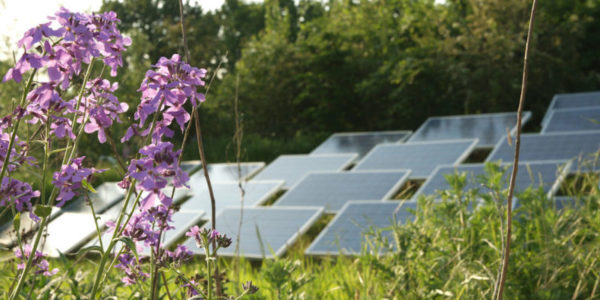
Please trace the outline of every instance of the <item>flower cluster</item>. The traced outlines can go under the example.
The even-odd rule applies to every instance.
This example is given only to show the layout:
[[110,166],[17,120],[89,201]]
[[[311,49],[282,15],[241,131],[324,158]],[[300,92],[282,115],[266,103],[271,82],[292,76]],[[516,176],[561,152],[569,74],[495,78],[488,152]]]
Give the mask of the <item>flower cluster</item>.
[[0,188],[0,206],[15,205],[16,210],[20,212],[29,211],[29,215],[32,220],[39,221],[39,218],[33,212],[31,200],[40,196],[40,192],[33,190],[30,184],[12,178],[4,177]]
[[194,238],[198,247],[201,248],[207,248],[215,241],[217,245],[217,249],[222,248],[226,248],[230,246],[233,240],[224,234],[222,234],[215,230],[210,229],[205,227],[201,229],[197,226],[193,226],[186,234],[186,236]]
[[[183,132],[185,125],[190,119],[190,114],[185,110],[183,106],[189,100],[194,107],[196,106],[198,101],[202,103],[205,99],[203,94],[197,91],[198,87],[206,85],[202,79],[206,76],[206,70],[193,67],[182,61],[179,55],[175,54],[169,59],[164,57],[160,58],[157,64],[153,65],[156,70],[148,70],[139,90],[142,94],[141,102],[134,115],[135,120],[140,122],[129,127],[122,141],[126,141],[135,135],[144,136],[151,134],[154,140],[160,140],[162,136],[172,137],[173,133],[168,127],[175,121]],[[146,122],[151,114],[162,114],[162,119],[158,120],[153,126],[147,127]]]
[[[98,139],[100,143],[106,142],[106,134],[105,130],[111,127],[114,121],[121,123],[119,115],[126,112],[129,108],[126,103],[119,102],[117,98],[113,94],[118,87],[118,83],[111,84],[107,79],[97,78],[88,82],[86,86],[90,94],[84,99],[83,104],[80,108],[79,111],[82,116],[78,120],[79,123],[85,123],[84,131],[89,134],[98,132]],[[74,99],[71,104],[76,105]],[[88,119],[85,118],[86,112],[88,115]]]
[[51,22],[41,24],[27,31],[18,44],[25,51],[13,67],[7,72],[3,80],[13,80],[20,82],[24,73],[32,69],[46,69],[49,81],[36,83],[26,96],[28,101],[21,116],[31,116],[30,123],[49,122],[51,127],[51,133],[58,138],[76,139],[72,129],[74,123],[63,115],[70,113],[89,114],[89,123],[82,117],[78,119],[80,123],[85,122],[87,133],[98,131],[99,141],[105,140],[104,129],[111,125],[117,114],[127,110],[127,106],[119,103],[112,94],[117,86],[108,84],[99,78],[86,86],[91,90],[84,107],[78,107],[82,100],[78,98],[66,101],[60,95],[70,87],[73,77],[81,73],[82,64],[91,64],[94,59],[101,59],[111,70],[111,75],[116,76],[118,67],[122,65],[122,53],[131,42],[129,38],[122,36],[116,26],[119,21],[114,12],[94,14],[73,13],[62,7],[54,16],[49,18]]
[[144,281],[151,276],[147,273],[143,272],[141,267],[134,256],[128,252],[123,254],[119,255],[118,259],[119,263],[114,267],[122,270],[126,273],[126,276],[122,278],[122,281],[126,286],[134,284],[140,280]]
[[[116,26],[119,21],[116,17],[116,13],[112,12],[97,14],[73,13],[62,7],[53,17],[48,18],[54,22],[44,23],[28,30],[22,39],[18,41],[18,46],[24,48],[24,53],[13,68],[11,68],[5,76],[4,81],[12,79],[18,82],[22,81],[22,74],[33,68],[39,69],[43,66],[47,67],[50,81],[61,85],[62,90],[68,89],[71,77],[80,73],[82,63],[90,63],[93,57],[102,57],[104,63],[110,67],[112,76],[116,76],[116,68],[123,65],[121,53],[132,43],[130,39],[122,36]],[[31,51],[38,42],[44,51],[41,55]],[[52,25],[58,25],[58,28],[53,28]]]
[[[32,265],[36,266],[37,268],[35,272],[37,275],[41,274],[45,276],[51,276],[57,273],[58,269],[49,270],[49,265],[48,261],[44,259],[44,255],[39,251],[35,251]],[[15,255],[21,262],[17,265],[17,269],[21,270],[25,269],[26,263],[31,255],[32,251],[32,246],[29,244],[25,244],[22,252],[19,248],[15,250]]]
[[60,171],[55,172],[53,178],[53,184],[59,188],[59,193],[56,200],[60,201],[55,206],[62,207],[66,201],[71,200],[74,196],[78,195],[78,191],[82,188],[82,183],[84,180],[90,182],[92,174],[102,172],[105,170],[99,170],[92,168],[85,168],[81,165],[85,157],[74,158],[69,164],[62,166]]

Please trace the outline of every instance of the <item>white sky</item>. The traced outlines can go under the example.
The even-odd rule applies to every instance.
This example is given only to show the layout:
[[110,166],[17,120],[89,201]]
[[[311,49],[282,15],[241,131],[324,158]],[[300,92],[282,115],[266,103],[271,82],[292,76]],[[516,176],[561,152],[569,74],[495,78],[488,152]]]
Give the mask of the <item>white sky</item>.
[[[52,15],[62,6],[72,11],[87,12],[96,11],[101,7],[102,0],[0,0],[0,59],[4,59],[11,56],[11,51],[16,50],[16,43],[22,36],[26,30],[37,25],[48,21],[47,16]],[[221,7],[225,0],[199,0],[198,3],[206,10],[214,10]]]

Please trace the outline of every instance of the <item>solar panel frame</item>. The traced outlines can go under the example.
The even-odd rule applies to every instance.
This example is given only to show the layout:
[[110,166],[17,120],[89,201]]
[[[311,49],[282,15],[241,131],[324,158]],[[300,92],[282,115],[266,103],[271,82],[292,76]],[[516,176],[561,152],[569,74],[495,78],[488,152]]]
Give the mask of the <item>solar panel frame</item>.
[[[449,120],[468,119],[489,118],[497,116],[511,115],[515,114],[515,123],[510,131],[511,135],[515,134],[517,129],[516,118],[517,112],[504,112],[500,113],[477,114],[469,115],[457,115],[441,116],[429,117],[409,138],[405,143],[411,143],[429,141],[440,141],[447,140],[466,139],[477,138],[478,142],[474,148],[490,148],[494,147],[496,143],[490,144],[483,144],[479,137],[451,137],[447,139],[427,140],[417,140],[424,130],[425,131],[428,125],[435,121],[442,120]],[[530,119],[533,114],[529,111],[524,111],[522,117],[522,126],[527,123]],[[498,138],[500,139],[505,135],[503,134]]]
[[[350,208],[349,207],[353,205],[378,205],[395,207],[394,211],[390,214],[387,227],[389,227],[393,224],[390,221],[394,220],[394,216],[404,207],[405,208],[416,209],[417,202],[405,201],[400,201],[398,202],[394,201],[376,202],[365,200],[354,200],[346,203],[315,239],[304,252],[305,255],[314,256],[327,256],[348,255],[356,255],[360,254],[360,251],[349,251],[340,245],[339,236],[335,237],[337,246],[336,251],[320,250],[314,250],[322,243],[324,243],[324,239],[329,238],[328,235],[333,234],[338,235],[338,232],[332,232],[337,229],[338,223],[345,222],[341,219],[352,216],[346,216],[347,212]],[[400,224],[404,224],[407,220],[402,220],[396,219]],[[361,238],[360,242],[362,247],[363,240],[362,231],[361,233]],[[353,228],[346,232],[356,232],[355,228]],[[385,229],[385,227],[377,226],[380,229]],[[354,219],[353,223],[359,222]],[[408,213],[408,211],[403,211],[403,213]],[[363,220],[363,215],[359,217]],[[370,225],[369,228],[374,227]]]
[[[258,200],[247,206],[245,201],[244,207],[254,207],[259,206],[263,204],[272,197],[283,188],[284,180],[265,180],[263,181],[249,181],[242,183],[247,185],[262,184],[269,184],[273,185],[271,189],[261,196]],[[192,196],[184,202],[180,201],[176,203],[180,204],[180,211],[194,211],[199,209],[189,209],[184,207],[188,201],[193,201],[196,197],[196,193],[200,193],[200,191],[195,191],[191,186]],[[213,191],[216,191],[216,186],[223,184],[231,185],[237,189],[238,182],[228,181],[221,181],[217,182],[213,182]],[[227,204],[222,207],[217,209],[217,214],[224,209],[233,206],[238,206],[236,205],[227,205]],[[218,202],[220,199],[217,194],[214,199]],[[206,219],[210,220],[210,215],[206,214]],[[200,210],[210,211],[210,209],[201,208]],[[209,200],[209,198],[203,200]]]
[[[580,107],[580,108],[587,107],[600,106],[600,91],[588,91],[590,92],[573,93],[569,93],[555,94],[552,99],[550,104],[543,118],[541,123],[542,127],[545,127],[549,115],[551,111],[559,109],[571,108]],[[571,104],[577,101],[582,102],[589,101],[589,98],[586,99],[585,97],[589,97],[593,98],[592,102],[597,100],[599,104],[589,103],[580,103],[576,106],[560,107],[556,107],[564,105],[559,102],[563,101]]]
[[[463,162],[471,153],[475,148],[476,144],[478,143],[478,139],[455,139],[453,140],[435,141],[417,142],[413,142],[401,144],[382,144],[378,145],[371,150],[367,155],[352,168],[351,172],[354,172],[364,170],[376,170],[378,171],[386,169],[376,168],[367,168],[361,169],[372,156],[376,155],[376,151],[380,148],[389,147],[408,147],[417,145],[438,144],[445,144],[465,142],[472,142],[467,147],[457,158],[451,165],[457,165]],[[427,179],[431,174],[436,167],[432,168],[431,172],[426,176],[415,175],[416,171],[408,167],[404,166],[395,166],[392,168],[385,168],[388,169],[410,169],[411,171],[408,179],[415,179],[420,180]]]
[[[248,211],[252,210],[275,211],[279,210],[296,211],[307,211],[314,210],[313,214],[306,220],[304,222],[279,248],[273,250],[273,254],[266,248],[271,245],[264,245],[265,249],[265,255],[254,253],[244,253],[241,247],[239,251],[240,256],[250,259],[256,259],[256,260],[280,257],[288,250],[288,246],[294,244],[300,236],[307,232],[310,228],[323,214],[323,207],[271,207],[260,207],[244,208],[244,216],[247,216]],[[235,235],[229,235],[226,231],[219,227],[219,224],[224,224],[218,220],[218,218],[230,211],[234,211],[234,213],[238,213],[241,207],[229,207],[218,215],[217,216],[217,231],[226,234],[235,241]],[[204,252],[196,247],[194,239],[187,239],[184,243],[194,254],[203,256]],[[221,249],[218,254],[223,257],[233,257],[235,254],[235,244],[233,243],[229,248]],[[248,224],[248,222],[244,222],[243,224]],[[254,227],[258,227],[256,223]],[[230,254],[229,250],[233,250]]]
[[[525,161],[519,162],[519,169],[523,171],[523,167],[528,165],[545,164],[550,164],[565,165],[561,171],[558,175],[548,191],[546,196],[550,197],[555,194],[558,190],[562,182],[566,177],[571,167],[571,162],[564,160],[549,160],[545,161]],[[429,180],[423,183],[415,193],[411,199],[411,201],[416,201],[420,195],[424,194],[424,190],[431,188],[427,185],[431,184],[431,182],[440,171],[440,169],[447,168],[454,168],[456,171],[456,168],[469,168],[484,167],[484,163],[476,163],[472,164],[465,164],[457,166],[445,165],[438,166],[432,174]],[[509,168],[505,174],[506,176],[510,175],[510,172],[512,163],[502,163],[501,166],[508,166]],[[425,196],[433,195],[437,196],[437,189],[435,189],[436,192],[432,194],[425,194]]]
[[[563,160],[572,160],[574,162],[570,171],[571,174],[577,172],[582,167],[578,161],[579,158],[583,155],[589,155],[595,152],[585,153],[580,152],[573,157],[568,157],[566,156],[561,158],[557,157],[542,159],[528,159],[523,150],[523,140],[529,137],[538,138],[549,138],[553,136],[562,136],[571,137],[579,135],[600,135],[600,130],[595,131],[582,131],[560,132],[544,133],[546,134],[529,133],[521,134],[520,162],[542,161]],[[506,136],[500,140],[489,154],[485,161],[486,162],[490,162],[500,160],[502,160],[502,157],[496,157],[501,150],[504,142],[508,140]],[[510,157],[510,161],[512,161],[514,156],[514,149],[510,154],[504,155]],[[596,170],[599,166],[595,165],[593,170]],[[596,151],[597,153],[600,149],[600,142],[599,147]],[[539,153],[535,154],[539,156]]]
[[[364,199],[367,201],[379,201],[390,200],[396,193],[404,183],[408,180],[411,170],[407,169],[395,169],[391,170],[359,170],[351,172],[327,172],[323,171],[315,172],[308,173],[274,203],[273,207],[280,206],[278,207],[292,206],[305,207],[298,203],[290,204],[288,205],[280,203],[287,197],[291,197],[289,195],[296,189],[303,184],[304,181],[311,176],[322,174],[329,174],[333,175],[337,174],[344,175],[374,173],[404,173],[392,187],[379,199]],[[330,214],[337,213],[341,209],[330,208],[324,203],[323,205],[325,213]],[[345,202],[351,201],[357,199],[349,199]],[[315,204],[311,205],[306,205],[314,207]]]
[[[326,170],[329,171],[336,171],[340,172],[352,165],[358,154],[354,153],[343,153],[341,154],[313,154],[315,155],[307,154],[291,154],[281,155],[268,165],[262,171],[252,178],[252,180],[258,180],[262,181],[269,180],[285,180],[283,189],[287,190],[304,177],[307,173],[318,171],[327,171],[322,169],[316,170],[309,170],[297,176],[294,173],[294,178],[283,178],[288,174],[278,175],[277,172],[271,170],[268,168],[276,168],[278,164],[282,164],[286,163],[281,160],[297,158],[311,159],[320,158],[346,158],[346,160],[341,163],[337,169],[333,170]],[[269,172],[273,173],[275,174],[269,174]],[[262,177],[267,176],[266,179]]]
[[[541,133],[544,134],[556,132],[570,132],[593,131],[600,131],[600,124],[594,122],[585,116],[586,114],[594,113],[600,118],[600,106],[596,107],[574,108],[553,110],[549,112],[548,117],[542,128]],[[557,128],[558,124],[552,127],[553,121],[563,123],[561,124],[567,123],[570,125],[575,125],[575,128]],[[581,113],[586,120],[578,119],[573,120],[572,116],[569,115],[575,113]]]
[[[334,133],[312,150],[309,154],[312,155],[330,154],[349,153],[357,153],[358,155],[356,159],[357,160],[361,158],[365,155],[374,147],[379,144],[390,143],[401,143],[405,141],[409,138],[412,133],[412,130],[396,130],[392,131],[377,131],[355,132],[342,132]],[[371,136],[375,139],[377,135],[378,137],[384,135],[401,135],[401,137],[391,139],[389,142],[384,141],[380,142],[375,142],[366,152],[362,153],[355,151],[346,151],[338,152],[334,151],[330,152],[327,152],[327,148],[338,139],[342,139],[345,137],[367,137]]]

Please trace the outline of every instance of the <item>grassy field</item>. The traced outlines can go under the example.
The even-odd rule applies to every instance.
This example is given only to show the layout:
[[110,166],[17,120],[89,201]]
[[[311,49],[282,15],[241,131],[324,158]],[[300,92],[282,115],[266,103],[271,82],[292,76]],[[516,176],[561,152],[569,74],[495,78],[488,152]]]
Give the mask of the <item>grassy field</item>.
[[[251,299],[475,299],[490,298],[498,272],[503,244],[501,227],[503,208],[496,200],[506,196],[499,174],[495,172],[478,179],[481,186],[494,192],[484,194],[477,190],[464,190],[465,174],[456,174],[452,180],[454,188],[439,194],[441,202],[434,202],[432,198],[420,198],[414,221],[386,229],[393,231],[392,248],[386,249],[388,244],[376,231],[368,235],[362,255],[354,257],[341,256],[313,258],[302,254],[317,234],[331,220],[331,216],[325,216],[294,244],[285,256],[277,260],[251,261],[243,259],[220,259],[220,268],[224,276],[226,294],[237,295],[241,290],[241,284],[250,279],[259,289],[258,293],[244,298]],[[520,207],[515,210],[509,272],[506,284],[506,299],[599,299],[600,224],[598,175],[586,174],[568,178],[558,194],[575,196],[574,204],[558,210],[553,201],[546,198],[541,189],[529,189],[519,195]],[[92,276],[97,267],[98,256],[88,255],[52,260],[51,265],[60,269],[59,275],[49,278],[36,275],[36,294],[42,291],[40,299],[85,299],[91,287]],[[102,296],[108,299],[144,299],[148,294],[148,282],[126,287],[120,280],[122,273],[114,268],[107,276]],[[183,299],[185,295],[175,272],[167,270],[162,278],[160,291],[162,299]],[[201,283],[206,275],[204,258],[198,257],[177,269]],[[4,253],[0,286],[6,292],[15,280],[16,265],[10,258],[10,253]],[[476,201],[481,204],[475,209],[470,209]],[[386,254],[377,254],[382,247]]]

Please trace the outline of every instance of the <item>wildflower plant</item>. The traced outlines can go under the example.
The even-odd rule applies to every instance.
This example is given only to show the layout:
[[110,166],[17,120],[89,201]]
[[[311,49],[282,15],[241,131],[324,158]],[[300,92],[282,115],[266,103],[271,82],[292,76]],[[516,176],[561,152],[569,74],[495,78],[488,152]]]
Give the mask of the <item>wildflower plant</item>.
[[[10,293],[10,299],[20,298],[28,276],[52,276],[58,273],[58,269],[51,269],[40,248],[42,235],[47,226],[52,207],[62,207],[88,190],[94,192],[89,183],[94,175],[106,171],[88,167],[93,164],[77,151],[82,135],[94,135],[101,144],[107,142],[107,135],[113,125],[122,122],[121,115],[127,112],[130,107],[113,95],[120,85],[105,78],[104,70],[108,68],[110,76],[115,77],[122,64],[122,54],[131,43],[130,39],[122,35],[117,27],[119,20],[114,12],[95,14],[75,13],[62,8],[46,22],[28,30],[17,45],[23,50],[19,58],[3,77],[3,81],[23,82],[23,92],[12,113],[0,119],[0,205],[1,215],[11,211],[15,213],[18,245],[14,253],[17,261],[18,278]],[[208,287],[198,287],[196,282],[176,270],[192,257],[192,252],[180,244],[172,251],[165,248],[161,241],[166,231],[172,230],[173,196],[176,188],[187,187],[188,174],[180,168],[181,149],[176,149],[172,141],[175,130],[187,131],[186,126],[192,118],[185,108],[189,102],[194,109],[206,98],[199,90],[204,88],[207,71],[185,63],[177,53],[168,58],[163,57],[149,70],[140,86],[141,100],[133,116],[135,121],[128,128],[121,141],[126,142],[136,138],[143,142],[138,154],[124,167],[125,174],[119,186],[125,190],[126,197],[120,215],[108,224],[113,235],[105,247],[94,248],[101,253],[89,298],[95,299],[100,295],[108,273],[112,267],[123,272],[122,284],[133,285],[150,280],[151,298],[156,300],[159,274],[163,268],[174,270],[190,295],[212,298],[211,271],[217,249],[231,245],[231,239],[213,230],[195,228],[188,234],[198,241],[200,247],[207,249]],[[18,226],[21,212],[28,212],[37,228],[32,242],[24,244]],[[24,164],[41,169],[40,191],[32,187],[37,185],[13,178]],[[151,249],[150,268],[141,263],[138,252],[145,247]],[[26,138],[21,138],[23,122],[38,129]],[[42,144],[41,158],[30,154],[32,143]],[[60,168],[51,174],[51,161],[61,161]],[[256,292],[256,287],[249,283],[244,293]],[[45,184],[50,179],[53,187],[47,188]],[[173,187],[167,192],[168,183]]]

